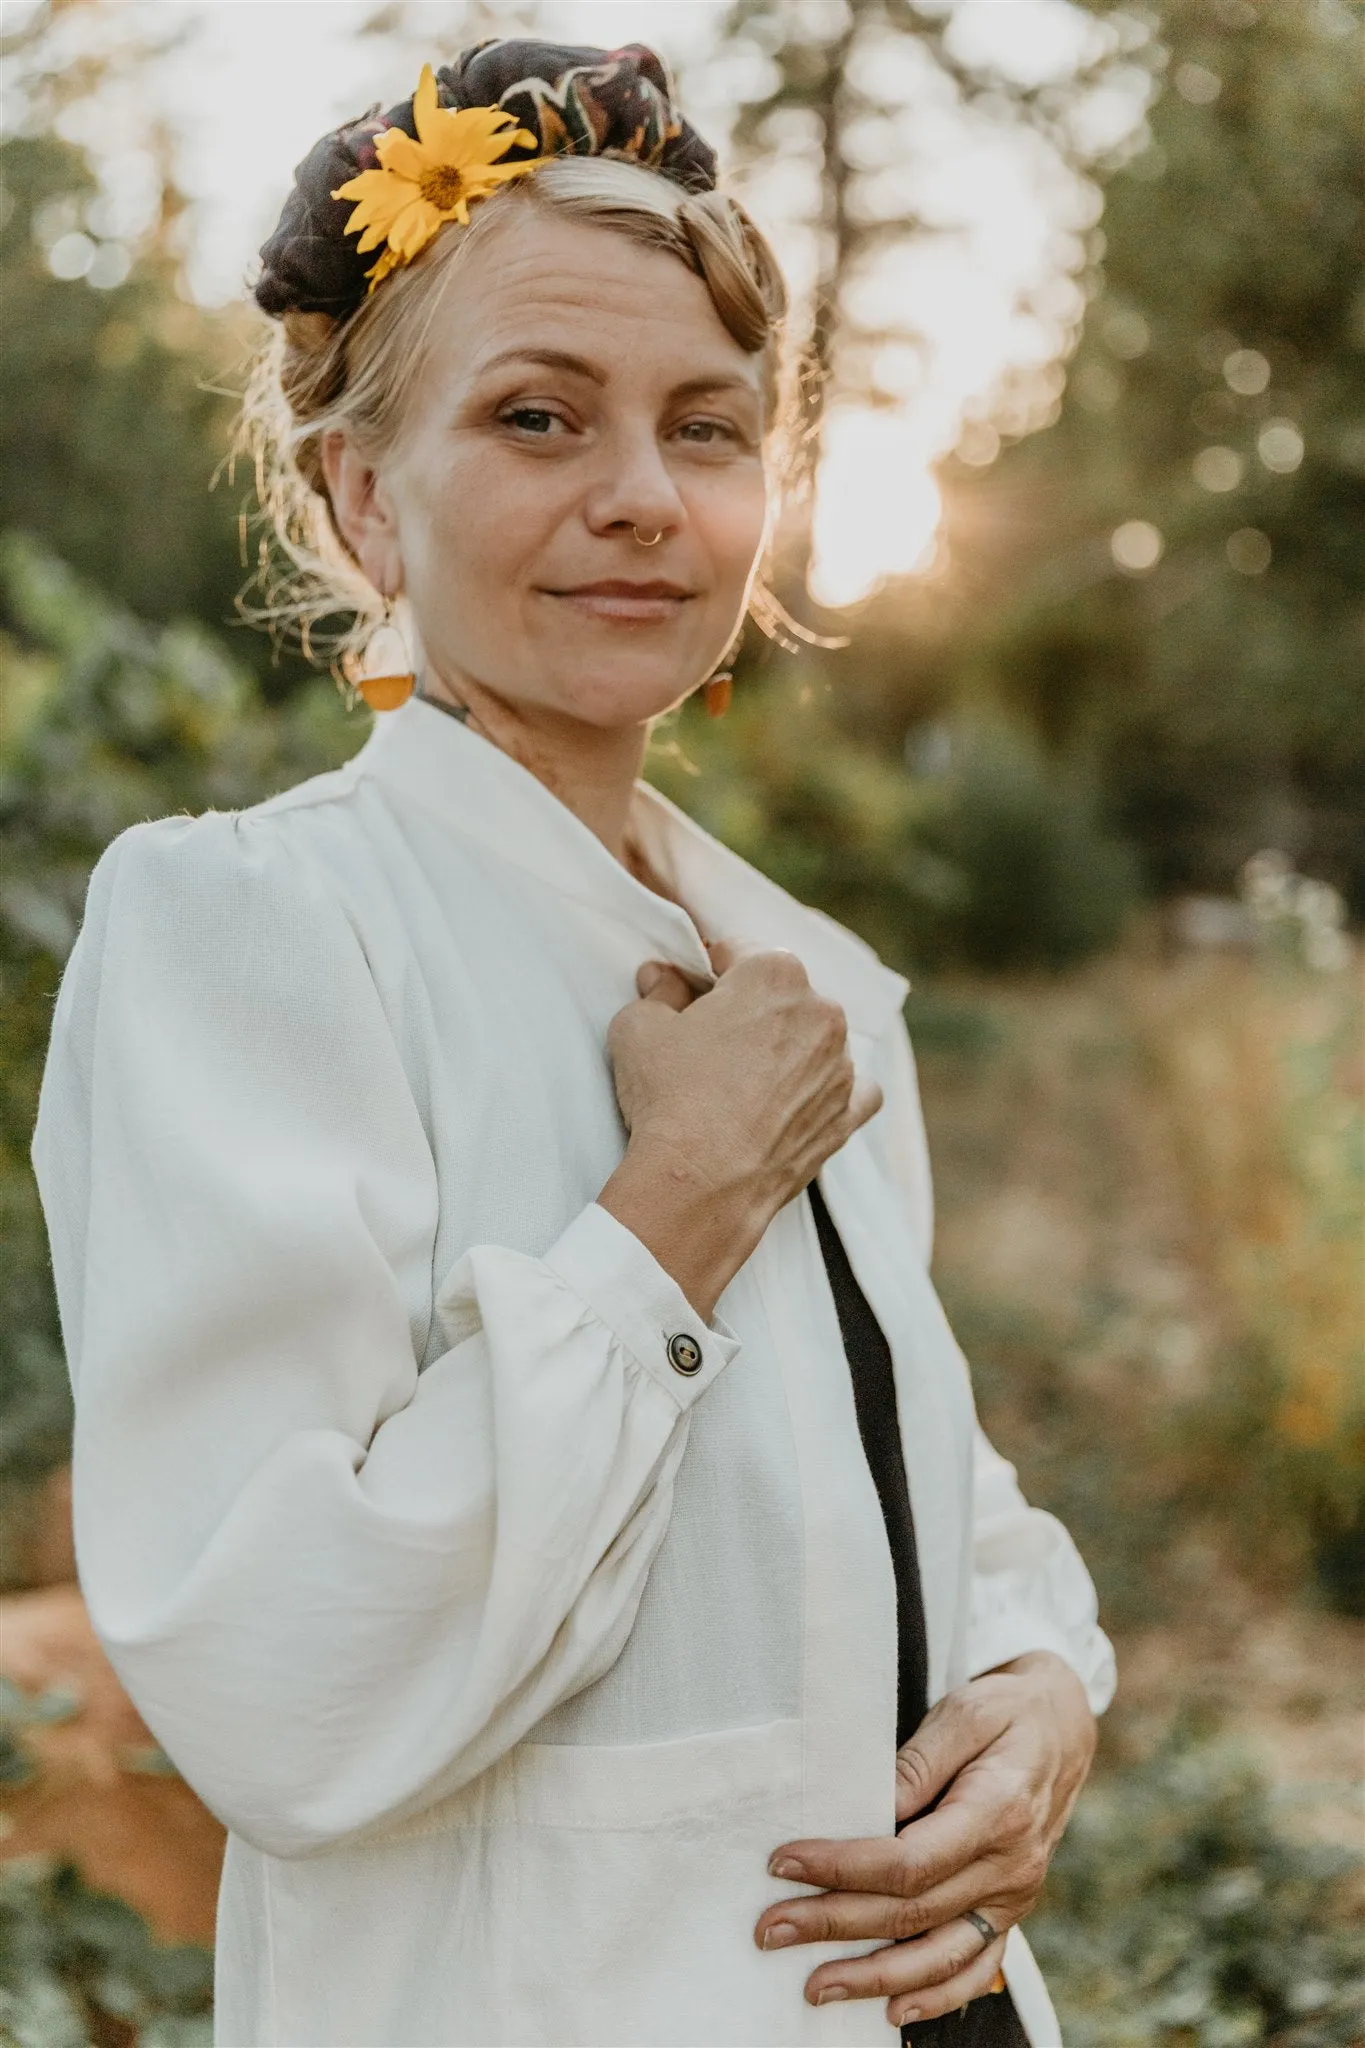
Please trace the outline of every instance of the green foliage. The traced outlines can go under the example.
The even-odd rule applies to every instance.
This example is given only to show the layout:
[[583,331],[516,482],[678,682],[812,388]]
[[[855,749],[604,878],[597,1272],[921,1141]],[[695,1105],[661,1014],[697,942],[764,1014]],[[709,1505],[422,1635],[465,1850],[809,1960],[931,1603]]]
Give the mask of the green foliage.
[[1077,779],[1049,764],[1026,733],[997,720],[966,721],[934,733],[949,757],[943,771],[916,775],[844,735],[830,718],[816,683],[796,681],[742,689],[723,728],[688,710],[651,757],[650,775],[682,808],[783,886],[861,933],[888,961],[907,970],[954,961],[988,969],[1062,968],[1112,944],[1137,893],[1136,863],[1099,825],[1093,801]]
[[703,826],[794,894],[859,931],[891,964],[908,966],[928,913],[960,891],[957,878],[942,861],[919,848],[914,837],[916,792],[904,770],[843,737],[830,723],[814,687],[799,677],[767,687],[741,687],[723,724],[708,720],[691,704],[654,744],[647,768],[652,780]]
[[1029,1937],[1052,1987],[1069,2048],[1337,2048],[1353,2048],[1365,2026],[1365,1985],[1349,1882],[1362,1866],[1348,1852],[1304,1841],[1286,1832],[1256,1765],[1237,1749],[1184,1728],[1175,1730],[1152,1757],[1102,1775],[1083,1798],[1053,1865],[1044,1906],[1029,1924]]
[[[27,1156],[56,986],[79,923],[89,873],[105,844],[133,822],[178,811],[241,807],[348,757],[363,736],[363,723],[346,715],[331,682],[319,681],[284,707],[267,707],[251,674],[235,666],[201,625],[182,622],[150,627],[109,602],[31,540],[0,536],[0,612],[11,628],[0,636],[4,713],[0,728],[0,1000],[6,1023],[0,1066],[0,1281],[0,1498],[29,1486],[67,1454],[71,1413],[43,1228]],[[0,1556],[0,1580],[12,1567]]]
[[[52,135],[0,141],[0,339],[6,368],[0,415],[0,529],[26,529],[136,613],[159,622],[188,615],[227,625],[244,575],[236,529],[241,487],[209,487],[230,446],[234,407],[220,386],[244,346],[241,323],[203,313],[176,295],[171,261],[155,244],[143,252],[125,281],[109,289],[51,274],[40,239],[65,220],[77,231],[98,198],[95,180],[82,153]],[[242,659],[258,655],[244,630]]]
[[1128,847],[1103,831],[1093,795],[1078,778],[1049,763],[1026,733],[1002,721],[975,720],[943,731],[947,769],[932,785],[919,825],[919,840],[959,875],[959,898],[941,908],[922,949],[933,956],[995,971],[1033,967],[1061,970],[1115,944],[1139,892],[1137,863]]
[[196,1946],[160,1944],[132,1907],[88,1888],[74,1867],[29,1857],[0,1867],[0,2037],[20,2048],[89,2048],[93,2040],[123,2039],[133,2027],[139,2048],[211,2048],[212,1954]]
[[[1096,762],[1117,823],[1136,838],[1156,886],[1230,888],[1241,863],[1261,846],[1278,844],[1365,909],[1365,640],[1365,299],[1359,259],[1365,227],[1365,12],[1357,0],[1285,0],[1257,9],[1236,0],[1167,0],[1157,19],[1167,81],[1151,117],[1152,143],[1108,181],[1102,231],[1092,239],[1091,306],[1057,425],[1008,451],[991,477],[959,487],[990,531],[994,502],[1038,535],[1033,562],[1014,572],[1010,602],[973,633],[1000,695],[1024,710],[1058,747],[1079,749]],[[1133,519],[1152,523],[1165,540],[1161,560],[1146,573],[1123,573],[1110,558],[1110,534]]]

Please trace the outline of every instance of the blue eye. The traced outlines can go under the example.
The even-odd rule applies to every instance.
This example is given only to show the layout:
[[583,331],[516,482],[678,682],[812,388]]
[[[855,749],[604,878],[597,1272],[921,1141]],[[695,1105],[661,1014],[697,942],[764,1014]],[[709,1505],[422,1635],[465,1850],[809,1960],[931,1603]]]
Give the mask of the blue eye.
[[559,417],[545,408],[519,407],[510,409],[501,416],[505,422],[516,425],[522,431],[544,438],[552,429]]
[[693,437],[695,430],[700,430],[700,435],[696,436],[701,445],[709,445],[714,438],[719,437],[732,441],[737,438],[735,431],[726,423],[716,420],[701,419],[684,423],[681,432],[685,437]]

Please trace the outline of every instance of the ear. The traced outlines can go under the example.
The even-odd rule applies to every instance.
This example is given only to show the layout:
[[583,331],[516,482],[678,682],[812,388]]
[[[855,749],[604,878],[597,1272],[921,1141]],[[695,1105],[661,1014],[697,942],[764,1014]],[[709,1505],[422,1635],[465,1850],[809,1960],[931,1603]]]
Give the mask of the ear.
[[396,595],[404,586],[396,517],[377,470],[366,462],[343,431],[334,428],[323,434],[320,455],[337,527],[371,584],[382,596]]

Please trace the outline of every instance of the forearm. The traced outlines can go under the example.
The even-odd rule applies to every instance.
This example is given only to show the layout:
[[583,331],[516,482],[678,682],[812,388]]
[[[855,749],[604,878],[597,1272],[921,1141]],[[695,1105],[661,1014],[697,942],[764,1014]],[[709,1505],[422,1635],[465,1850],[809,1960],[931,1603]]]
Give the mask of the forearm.
[[623,1159],[598,1196],[598,1204],[632,1232],[676,1282],[701,1317],[709,1323],[723,1289],[755,1249],[772,1213],[751,1188],[737,1181],[727,1185],[679,1145],[644,1136],[632,1140]]

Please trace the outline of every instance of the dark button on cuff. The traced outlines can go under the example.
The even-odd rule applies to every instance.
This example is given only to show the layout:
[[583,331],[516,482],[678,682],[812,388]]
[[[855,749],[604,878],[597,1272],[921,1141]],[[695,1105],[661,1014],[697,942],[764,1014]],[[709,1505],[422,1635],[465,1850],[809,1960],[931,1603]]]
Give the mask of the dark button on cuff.
[[702,1349],[694,1337],[686,1332],[677,1332],[669,1338],[667,1344],[667,1353],[670,1363],[677,1372],[689,1377],[699,1371],[703,1363]]

